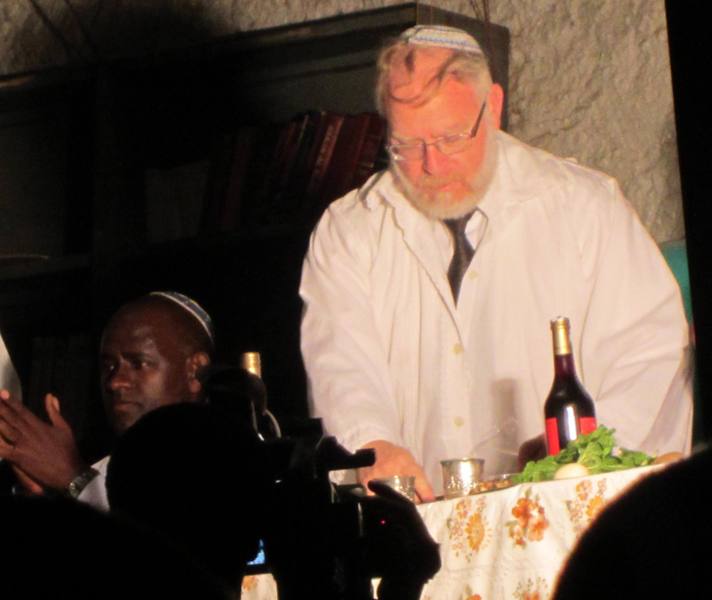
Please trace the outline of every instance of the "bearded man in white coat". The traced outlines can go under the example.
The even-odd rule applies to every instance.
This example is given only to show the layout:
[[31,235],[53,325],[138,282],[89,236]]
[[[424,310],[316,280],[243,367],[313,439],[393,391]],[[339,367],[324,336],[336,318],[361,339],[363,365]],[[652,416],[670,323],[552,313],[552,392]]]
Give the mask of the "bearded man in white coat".
[[[381,53],[376,94],[379,108],[388,122],[390,168],[329,206],[312,235],[299,289],[305,306],[301,346],[308,378],[311,411],[347,449],[374,448],[376,464],[357,473],[360,482],[395,475],[415,475],[418,498],[430,501],[441,487],[440,460],[470,456],[482,457],[489,473],[513,471],[520,453],[536,456],[543,452],[543,406],[553,378],[549,321],[560,315],[570,318],[573,348],[580,377],[595,402],[598,422],[614,428],[620,445],[649,452],[690,451],[692,414],[687,329],[679,288],[658,249],[612,178],[528,146],[499,130],[504,90],[493,81],[478,42],[461,30],[423,25],[410,29]],[[458,225],[470,247],[464,259],[455,234]],[[465,272],[461,280],[451,277],[453,269]]]

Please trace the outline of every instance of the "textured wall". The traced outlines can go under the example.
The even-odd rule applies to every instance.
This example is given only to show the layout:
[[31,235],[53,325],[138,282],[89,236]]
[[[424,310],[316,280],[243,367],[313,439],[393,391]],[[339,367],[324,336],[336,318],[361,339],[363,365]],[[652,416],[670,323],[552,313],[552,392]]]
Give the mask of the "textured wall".
[[[657,241],[679,238],[684,234],[663,0],[490,0],[491,19],[510,28],[512,39],[510,78],[510,131],[521,139],[614,175]],[[0,0],[0,73],[6,74],[53,64],[155,50],[178,43],[194,42],[221,34],[273,26],[400,3],[369,0],[126,0],[119,2],[92,0],[71,0],[71,5],[94,41],[87,43],[65,0],[36,0],[36,4],[56,23],[64,39],[59,41],[48,34],[48,29],[27,0]],[[432,5],[474,16],[480,3],[456,0],[430,0]]]
[[511,74],[511,131],[522,139],[563,156],[573,156],[583,164],[600,169],[617,177],[623,189],[656,239],[662,241],[683,236],[683,224],[671,81],[663,0],[576,0],[564,2],[553,0],[494,0],[492,19],[509,27],[512,35]]

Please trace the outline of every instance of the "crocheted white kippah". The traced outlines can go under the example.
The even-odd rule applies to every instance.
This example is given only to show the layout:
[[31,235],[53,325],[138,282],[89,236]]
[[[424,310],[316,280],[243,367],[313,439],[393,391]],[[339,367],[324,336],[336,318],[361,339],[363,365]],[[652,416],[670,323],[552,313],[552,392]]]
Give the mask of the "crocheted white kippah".
[[212,342],[214,339],[214,332],[212,320],[209,314],[194,300],[185,295],[175,291],[154,291],[147,294],[150,296],[158,296],[173,302],[185,310],[194,317],[205,331]]
[[484,55],[479,43],[469,34],[463,30],[453,27],[437,25],[420,25],[409,28],[400,35],[400,39],[405,41],[410,44],[447,48],[475,54]]

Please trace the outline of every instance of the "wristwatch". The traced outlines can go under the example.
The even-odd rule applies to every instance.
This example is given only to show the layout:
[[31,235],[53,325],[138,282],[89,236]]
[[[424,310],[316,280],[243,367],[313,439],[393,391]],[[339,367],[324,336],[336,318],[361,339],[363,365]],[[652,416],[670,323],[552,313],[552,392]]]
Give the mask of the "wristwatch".
[[66,492],[71,498],[78,498],[81,493],[85,488],[100,472],[91,467],[81,473],[72,480],[67,487]]

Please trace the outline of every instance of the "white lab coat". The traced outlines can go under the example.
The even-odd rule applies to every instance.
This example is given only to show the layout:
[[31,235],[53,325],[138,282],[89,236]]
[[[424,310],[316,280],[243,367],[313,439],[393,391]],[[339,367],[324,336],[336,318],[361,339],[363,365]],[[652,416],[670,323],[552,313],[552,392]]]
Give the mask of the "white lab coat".
[[456,307],[446,276],[453,245],[445,226],[419,213],[398,190],[389,171],[381,173],[330,206],[314,231],[304,264],[300,292],[305,305],[300,342],[308,378],[311,412],[322,419],[326,430],[351,451],[372,440],[383,439],[409,448],[437,490],[441,487],[439,460],[476,455],[485,459],[487,473],[512,471],[520,443],[543,432],[543,405],[554,376],[549,321],[559,315],[570,317],[574,352],[580,377],[596,403],[598,422],[614,428],[620,445],[652,452],[690,449],[692,406],[687,364],[688,338],[680,291],[662,256],[612,178],[530,147],[499,131],[497,168],[492,185],[465,230],[477,251],[464,278]]

